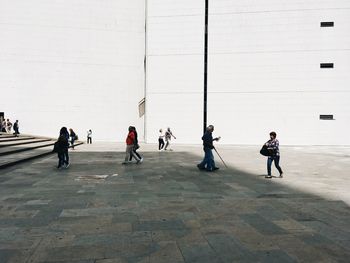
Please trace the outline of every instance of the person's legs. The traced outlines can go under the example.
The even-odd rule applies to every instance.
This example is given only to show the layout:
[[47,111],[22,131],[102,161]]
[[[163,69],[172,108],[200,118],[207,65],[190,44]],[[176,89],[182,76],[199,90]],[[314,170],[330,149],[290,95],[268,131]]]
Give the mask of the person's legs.
[[210,159],[212,170],[217,170],[220,168],[216,167],[214,159],[213,151],[211,149],[210,151]]
[[131,154],[134,159],[138,162],[140,162],[141,158],[139,156],[135,151],[136,150],[132,149]]
[[141,160],[142,158],[140,154],[135,150],[133,151],[136,156]]
[[75,140],[76,139],[72,138],[71,143],[72,148],[74,151],[74,144]]
[[214,157],[211,149],[209,149],[208,152],[208,159],[207,168],[205,168],[209,171],[212,171],[215,166],[214,159]]
[[124,163],[128,163],[129,161],[130,156],[134,146],[132,145],[127,145],[126,148],[126,153]]
[[268,176],[271,176],[271,167],[273,160],[273,158],[272,157],[268,157],[267,162],[267,172]]
[[200,169],[207,169],[208,166],[210,161],[210,149],[206,148],[203,149],[205,154],[204,153],[204,157],[201,163],[196,166]]
[[282,176],[283,172],[280,166],[279,167],[280,156],[277,156],[274,158],[275,166],[279,172],[280,176]]
[[140,161],[142,158],[139,153],[138,153],[136,149],[133,149],[130,155],[129,161],[131,161],[134,156],[136,156]]
[[167,150],[167,146],[168,147],[170,143],[169,140],[166,140],[164,150]]
[[59,161],[58,162],[58,167],[56,168],[60,168],[64,165],[65,159],[64,152],[60,152],[59,154],[58,152],[58,157]]
[[158,139],[159,145],[158,147],[160,151],[162,148],[162,139]]
[[67,165],[69,165],[69,158],[68,149],[66,149],[63,154],[63,163]]

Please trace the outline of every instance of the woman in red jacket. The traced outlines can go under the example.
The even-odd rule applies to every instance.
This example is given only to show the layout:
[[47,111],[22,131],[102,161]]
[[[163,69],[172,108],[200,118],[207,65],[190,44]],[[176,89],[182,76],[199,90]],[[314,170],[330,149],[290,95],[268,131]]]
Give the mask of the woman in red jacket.
[[133,152],[133,150],[135,143],[135,137],[136,139],[135,133],[132,126],[129,126],[129,131],[128,135],[126,139],[126,154],[125,159],[123,163],[124,164],[130,163],[129,159],[131,155],[133,157],[134,157],[138,164],[140,162],[140,158]]

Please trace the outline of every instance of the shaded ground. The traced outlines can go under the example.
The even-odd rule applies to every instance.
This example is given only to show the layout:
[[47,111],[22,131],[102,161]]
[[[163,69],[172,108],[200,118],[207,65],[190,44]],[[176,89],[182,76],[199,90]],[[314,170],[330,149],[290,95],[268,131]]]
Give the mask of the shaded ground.
[[[0,182],[0,262],[168,262],[197,262],[202,263],[235,262],[349,262],[350,252],[350,210],[348,205],[340,199],[324,197],[318,194],[297,190],[291,178],[267,180],[258,173],[249,172],[251,168],[243,169],[244,161],[228,169],[223,169],[216,173],[199,172],[196,168],[200,147],[181,152],[180,146],[175,152],[144,152],[144,164],[124,166],[120,164],[124,156],[122,152],[113,152],[78,150],[71,154],[72,164],[68,170],[55,170],[56,157],[49,158],[1,171]],[[221,151],[227,160],[229,155],[244,157],[246,153],[227,147]],[[311,182],[310,178],[305,176],[306,182]],[[291,187],[284,184],[290,180]],[[332,181],[331,174],[326,179]]]

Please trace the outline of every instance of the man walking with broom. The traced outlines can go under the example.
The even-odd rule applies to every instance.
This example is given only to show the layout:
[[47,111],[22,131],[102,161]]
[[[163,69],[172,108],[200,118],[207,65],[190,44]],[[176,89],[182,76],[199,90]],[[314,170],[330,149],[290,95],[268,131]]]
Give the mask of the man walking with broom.
[[214,157],[212,151],[215,148],[213,144],[213,141],[219,141],[221,137],[214,138],[213,140],[212,133],[214,131],[214,127],[213,125],[209,125],[206,129],[206,131],[202,138],[203,142],[203,149],[205,154],[204,157],[203,161],[199,164],[197,165],[198,169],[207,171],[212,172],[219,169],[219,168],[215,166]]

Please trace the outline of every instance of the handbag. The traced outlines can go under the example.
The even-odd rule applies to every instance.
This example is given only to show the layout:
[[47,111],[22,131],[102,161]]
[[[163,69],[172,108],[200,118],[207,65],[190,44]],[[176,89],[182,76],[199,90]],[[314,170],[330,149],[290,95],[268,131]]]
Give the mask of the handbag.
[[264,144],[261,149],[260,152],[261,155],[266,156],[271,156],[273,155],[273,151],[269,149],[268,148],[265,144]]

